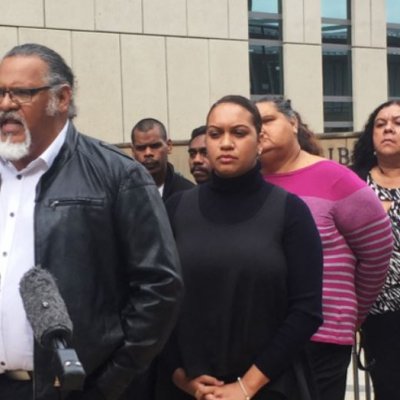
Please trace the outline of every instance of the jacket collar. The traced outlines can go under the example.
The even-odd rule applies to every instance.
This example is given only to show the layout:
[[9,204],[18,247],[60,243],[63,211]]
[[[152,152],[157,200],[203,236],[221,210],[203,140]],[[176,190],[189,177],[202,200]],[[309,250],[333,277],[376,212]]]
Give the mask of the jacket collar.
[[40,200],[40,194],[44,192],[54,177],[60,171],[68,160],[69,160],[76,150],[78,141],[79,134],[70,119],[64,143],[54,161],[51,167],[42,177],[37,186],[36,191],[36,201]]

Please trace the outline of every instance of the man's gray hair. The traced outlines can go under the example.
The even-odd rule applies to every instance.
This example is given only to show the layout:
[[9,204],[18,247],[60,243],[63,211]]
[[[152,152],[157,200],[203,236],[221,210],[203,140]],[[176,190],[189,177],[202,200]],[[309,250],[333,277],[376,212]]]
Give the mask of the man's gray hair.
[[48,80],[47,84],[53,87],[53,93],[58,90],[57,86],[66,84],[72,89],[72,96],[68,111],[68,117],[72,119],[77,114],[73,96],[74,94],[74,74],[63,58],[55,51],[43,45],[32,43],[27,43],[16,46],[9,51],[4,55],[3,59],[18,56],[36,56],[47,64],[49,71],[47,79]]

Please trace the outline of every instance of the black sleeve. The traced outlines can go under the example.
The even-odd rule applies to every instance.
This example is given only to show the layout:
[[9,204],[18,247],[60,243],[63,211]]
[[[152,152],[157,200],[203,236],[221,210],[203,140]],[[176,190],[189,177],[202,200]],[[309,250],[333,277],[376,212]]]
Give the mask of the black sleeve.
[[323,260],[321,240],[311,213],[305,203],[295,195],[288,194],[285,215],[285,222],[283,244],[287,260],[288,272],[287,280],[288,294],[288,311],[285,319],[272,340],[255,362],[256,366],[267,376],[271,379],[275,379],[282,371],[286,369],[303,348],[318,328],[322,322],[322,274]]
[[165,203],[165,205],[169,219],[171,225],[173,228],[173,221],[179,204],[184,193],[185,192],[181,191],[176,193],[175,193],[170,197],[168,199]]
[[[182,367],[182,362],[181,362],[179,346],[178,346],[176,334],[176,330],[174,330],[171,335],[168,341],[160,355],[160,362],[164,371],[167,376],[172,376],[172,374],[177,368]],[[184,192],[180,191],[175,193],[170,197],[169,197],[165,203],[166,208],[173,233],[174,231],[174,219],[180,202],[183,196]]]
[[174,371],[178,368],[183,368],[183,363],[180,354],[180,349],[178,343],[177,333],[175,329],[169,339],[167,343],[163,349],[159,357],[159,361],[163,376],[167,376],[168,378],[172,379],[172,375]]
[[132,168],[121,185],[116,198],[115,215],[115,228],[120,239],[121,257],[125,262],[125,273],[129,289],[125,303],[120,313],[121,325],[125,336],[124,341],[114,352],[112,356],[99,372],[96,385],[107,400],[118,399],[135,375],[143,372],[165,344],[175,324],[183,291],[179,260],[173,236],[164,205],[154,184],[148,181],[148,174],[140,167]]

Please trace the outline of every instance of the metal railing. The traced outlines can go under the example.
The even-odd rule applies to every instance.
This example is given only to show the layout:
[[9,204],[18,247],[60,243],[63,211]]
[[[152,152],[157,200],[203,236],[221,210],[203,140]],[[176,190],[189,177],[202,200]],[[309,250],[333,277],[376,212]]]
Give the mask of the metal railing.
[[[373,400],[373,391],[370,377],[368,372],[360,370],[358,367],[357,353],[356,346],[353,346],[352,352],[351,373],[348,374],[348,378],[346,396],[346,400]],[[352,380],[352,390],[348,390],[350,385]],[[357,342],[359,339],[357,334],[357,336]]]

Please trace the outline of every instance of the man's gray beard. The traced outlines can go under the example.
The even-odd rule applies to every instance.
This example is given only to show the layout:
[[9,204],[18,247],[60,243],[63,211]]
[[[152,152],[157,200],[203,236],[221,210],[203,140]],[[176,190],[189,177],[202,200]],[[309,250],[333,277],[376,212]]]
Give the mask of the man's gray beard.
[[[14,118],[22,123],[24,127],[25,131],[25,138],[24,142],[20,143],[11,143],[12,134],[8,136],[5,141],[0,140],[0,157],[6,160],[11,161],[18,161],[29,155],[30,151],[31,141],[31,135],[25,123],[22,119],[15,115]],[[49,116],[55,116],[58,111],[58,100],[53,93],[50,98],[46,107],[46,114]]]
[[6,160],[11,161],[18,161],[29,155],[30,151],[31,139],[31,135],[28,129],[25,128],[25,138],[24,142],[20,143],[11,143],[12,135],[8,135],[5,141],[0,140],[0,157]]

